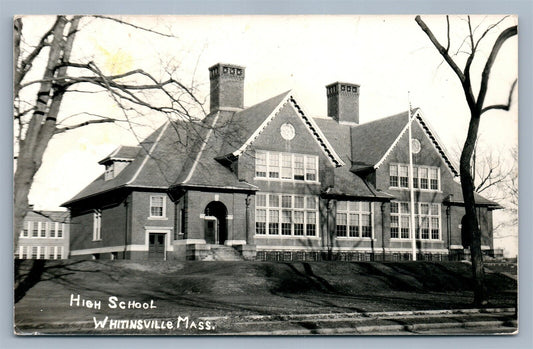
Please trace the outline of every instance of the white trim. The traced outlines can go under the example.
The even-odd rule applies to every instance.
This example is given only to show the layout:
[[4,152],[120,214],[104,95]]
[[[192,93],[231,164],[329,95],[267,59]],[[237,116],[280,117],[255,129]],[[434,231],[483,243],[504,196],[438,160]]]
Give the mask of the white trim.
[[[151,220],[168,220],[166,213],[166,201],[167,195],[165,194],[152,194],[154,195],[150,195],[149,206],[149,215],[148,219]],[[162,197],[163,198],[162,207],[162,215],[160,216],[153,216],[152,213],[152,207],[158,207],[152,205],[152,198]]]
[[206,240],[204,239],[183,239],[181,240],[174,240],[172,244],[175,245],[180,245],[197,244],[206,244]]
[[281,251],[300,250],[304,250],[312,252],[319,252],[326,251],[327,249],[323,247],[302,246],[284,246],[262,245],[256,245],[256,250],[259,251]]
[[448,248],[452,249],[459,249],[463,250],[464,248],[464,246],[460,245],[449,245],[451,246]]
[[[453,172],[459,173],[459,171],[455,168],[448,151],[446,149],[443,142],[441,140],[438,135],[434,130],[429,121],[423,116],[423,112],[418,108],[417,113],[419,118],[425,123],[430,134],[434,137],[435,141],[441,149],[442,153],[444,153],[444,157],[447,158],[451,165],[452,169],[450,169],[450,166],[445,162],[451,173],[453,177],[458,177]],[[424,131],[424,127],[420,123],[420,119],[419,121],[417,117],[417,122]],[[440,153],[436,147],[433,141],[430,140],[434,147],[436,151]]]
[[418,109],[411,118],[406,124],[395,140],[379,161],[374,165],[374,169],[378,169],[385,160],[396,146],[404,134],[408,129],[411,122],[415,119],[417,114],[418,114]]
[[203,153],[204,150],[210,138],[217,121],[220,115],[220,111],[217,111],[212,123],[205,138],[206,139],[201,142],[203,142],[201,146],[200,150],[196,155],[193,165],[192,164],[191,169],[186,178],[182,183],[184,184],[188,182],[191,178]]
[[144,229],[147,230],[173,230],[173,227],[159,226],[144,226]]
[[318,137],[330,151],[332,156],[338,164],[338,165],[333,162],[331,158],[319,143],[320,147],[324,153],[335,167],[340,167],[346,165],[341,158],[336,152],[313,119],[312,117],[307,117],[309,114],[304,111],[303,107],[296,103],[296,99],[293,94],[291,101],[291,105],[297,114],[300,114],[296,108],[295,103],[301,111],[301,117],[305,118],[310,125],[304,122],[304,124],[313,137],[316,137],[314,133],[315,131],[318,135]]
[[285,96],[269,115],[254,132],[246,141],[241,147],[231,154],[235,156],[240,156],[245,150],[259,135],[263,130],[280,111],[287,102],[291,92],[291,90],[287,91]]
[[134,244],[126,246],[122,245],[117,246],[105,247],[94,248],[78,250],[71,250],[70,253],[73,256],[81,255],[85,255],[97,253],[123,252],[124,250],[129,251],[148,251],[145,249],[145,245]]
[[[439,138],[437,134],[433,130],[427,120],[423,117],[420,109],[417,109],[411,118],[405,126],[392,144],[379,161],[374,165],[373,169],[378,169],[383,163],[390,154],[409,127],[409,124],[416,120],[418,124],[426,135],[427,138],[446,165],[446,166],[452,175],[452,177],[458,177],[454,174],[459,172],[452,166],[451,159]],[[428,132],[425,128],[420,122],[421,119],[426,125]],[[435,143],[440,147],[441,151],[437,150]],[[433,135],[434,141],[429,137]],[[444,156],[440,153],[442,152],[444,154]]]
[[[261,133],[267,125],[271,122],[274,117],[278,115],[282,108],[289,102],[291,106],[299,117],[304,119],[303,122],[306,128],[315,140],[318,138],[330,152],[329,155],[319,141],[320,148],[332,164],[336,167],[345,165],[341,158],[337,154],[320,129],[316,124],[313,119],[307,116],[302,107],[298,105],[300,111],[298,111],[295,105],[296,103],[294,95],[290,89],[281,101],[276,107],[240,148],[233,152],[232,155],[237,157],[241,155],[246,149]],[[336,160],[337,164],[334,164]]]
[[[430,253],[428,252],[447,254],[449,253],[448,249],[430,248],[422,248],[421,250],[417,250],[417,253],[423,253],[425,252]],[[396,252],[411,253],[412,251],[410,247],[406,248],[402,248],[402,247],[398,248],[394,248],[388,247],[390,248],[385,248],[385,252]],[[383,250],[382,248],[377,248],[376,251]]]
[[230,246],[237,245],[245,245],[247,244],[245,240],[226,240],[224,243],[224,245]]
[[233,215],[229,215],[229,213],[226,217],[227,220],[233,220],[234,216],[233,218]]
[[257,238],[263,238],[267,240],[278,239],[299,240],[321,240],[321,236],[316,236],[296,235],[277,235],[259,234],[255,234],[254,237]]
[[481,250],[491,250],[490,246],[486,245],[482,245],[481,248]]
[[168,127],[171,121],[167,121],[163,127],[161,131],[161,132],[156,139],[156,140],[143,160],[143,161],[130,181],[129,181],[124,185],[128,185],[134,182],[140,173],[146,163],[150,157],[153,151]]

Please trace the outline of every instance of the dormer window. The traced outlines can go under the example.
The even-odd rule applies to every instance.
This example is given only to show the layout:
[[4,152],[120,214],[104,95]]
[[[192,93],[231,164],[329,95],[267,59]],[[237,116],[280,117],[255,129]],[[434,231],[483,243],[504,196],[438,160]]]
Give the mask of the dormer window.
[[119,146],[115,151],[105,158],[98,163],[105,166],[105,172],[104,176],[105,182],[112,179],[119,175],[119,173],[133,161],[137,155],[141,147]]
[[110,163],[106,165],[105,174],[105,179],[106,181],[112,179],[114,176],[114,163]]

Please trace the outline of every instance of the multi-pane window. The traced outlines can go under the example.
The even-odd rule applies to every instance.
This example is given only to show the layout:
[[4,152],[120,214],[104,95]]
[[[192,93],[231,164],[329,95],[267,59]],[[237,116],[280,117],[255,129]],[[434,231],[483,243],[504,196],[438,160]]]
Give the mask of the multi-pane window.
[[32,222],[32,237],[36,238],[39,237],[39,231],[40,227],[38,222]]
[[48,222],[42,222],[41,224],[40,237],[45,238],[48,230],[49,224]]
[[24,226],[21,235],[23,237],[29,237],[29,231],[31,231],[31,223],[33,222],[27,221],[29,222],[24,222]]
[[[415,203],[415,209],[414,214],[416,237],[417,239],[426,240],[440,240],[440,204],[418,202],[420,203]],[[410,239],[410,206],[408,202],[391,202],[391,221],[390,226],[391,238],[406,239]]]
[[298,154],[261,151],[257,151],[255,159],[255,176],[258,178],[265,178],[286,180],[318,182],[318,156]]
[[98,209],[97,209],[93,211],[93,239],[94,241],[101,240],[101,225],[102,211]]
[[269,194],[260,193],[256,195],[256,234],[270,236],[274,235],[279,236],[317,236],[318,201],[318,197],[307,195]]
[[336,220],[336,232],[337,237],[372,238],[372,226],[371,222],[372,206],[371,202],[347,201],[337,201]]
[[150,217],[165,217],[165,197],[162,195],[156,195],[150,197]]
[[56,232],[57,238],[61,238],[63,237],[63,233],[65,224],[63,223],[57,223],[57,228]]
[[38,253],[39,247],[37,246],[32,246],[31,249],[31,259],[37,259],[38,257]]
[[[413,176],[412,183],[414,189],[429,190],[440,190],[440,172],[438,167],[418,166],[413,166]],[[389,176],[390,180],[389,183],[391,188],[409,188],[409,169],[408,165],[400,164],[390,164],[389,171]]]

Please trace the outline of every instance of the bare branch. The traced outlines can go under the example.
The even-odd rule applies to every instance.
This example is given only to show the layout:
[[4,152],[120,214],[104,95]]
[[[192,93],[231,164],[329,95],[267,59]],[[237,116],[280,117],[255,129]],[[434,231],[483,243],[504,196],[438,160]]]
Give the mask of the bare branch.
[[107,118],[105,119],[101,119],[89,120],[75,125],[62,127],[63,128],[57,128],[54,132],[55,135],[71,130],[90,125],[94,124],[109,123],[117,122],[118,120],[111,118]]
[[482,78],[479,92],[476,105],[477,109],[481,111],[483,106],[487,91],[488,87],[488,82],[490,75],[491,70],[498,53],[503,44],[510,38],[517,35],[517,25],[510,27],[501,32],[493,46],[492,50],[486,62],[484,69],[482,73]]
[[487,28],[476,42],[474,47],[475,47],[476,50],[482,40],[491,30],[497,26],[503,21],[510,16],[505,16],[502,18],[497,22],[491,25]]
[[446,15],[447,29],[447,43],[446,52],[449,52],[450,44],[450,24],[449,17],[450,16]]
[[108,20],[116,22],[120,24],[129,26],[139,30],[145,31],[151,33],[162,36],[170,38],[176,38],[176,36],[169,34],[164,33],[154,30],[139,26],[133,24],[128,22],[123,21],[117,18],[103,15],[92,15],[92,17]]
[[449,55],[446,49],[441,45],[432,32],[418,14],[415,19],[415,20],[421,28],[426,34],[430,40],[437,49],[441,55],[446,61],[450,66],[459,78],[462,83],[465,79],[463,72],[461,70]]
[[490,110],[500,110],[509,111],[511,106],[513,94],[516,86],[517,84],[517,80],[516,78],[511,86],[509,93],[507,104],[502,104],[492,105],[485,107],[482,109],[480,114],[482,114]]
[[[415,19],[415,20],[428,37],[433,44],[458,77],[460,81],[464,91],[467,102],[471,110],[475,107],[475,100],[471,89],[469,75],[468,73],[465,75],[450,56],[444,47],[441,45],[432,32],[418,14]],[[466,73],[468,71],[465,69]]]

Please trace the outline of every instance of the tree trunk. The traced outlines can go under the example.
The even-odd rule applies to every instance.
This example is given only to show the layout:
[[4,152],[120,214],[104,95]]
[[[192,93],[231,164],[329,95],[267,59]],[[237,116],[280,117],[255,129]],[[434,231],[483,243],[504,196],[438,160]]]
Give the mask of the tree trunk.
[[32,116],[24,139],[19,141],[19,151],[14,178],[14,225],[13,238],[15,252],[18,247],[20,232],[23,227],[23,221],[29,206],[28,197],[35,175],[41,166],[44,153],[56,129],[56,122],[65,90],[60,86],[54,86],[51,81],[54,77],[64,77],[66,73],[66,67],[57,68],[63,62],[68,62],[73,45],[79,22],[79,17],[74,17],[70,23],[69,33],[65,35],[65,29],[68,22],[64,16],[60,16],[53,27],[53,39],[51,45],[47,64],[37,97],[35,112]]
[[474,109],[471,113],[471,117],[467,136],[460,159],[460,172],[461,184],[465,209],[465,217],[466,231],[471,234],[471,243],[470,247],[471,253],[472,269],[474,284],[474,305],[481,306],[486,303],[486,295],[484,281],[483,259],[481,249],[481,234],[475,208],[474,187],[473,179],[471,173],[471,161],[475,147],[476,138],[480,121],[480,116],[476,114]]

